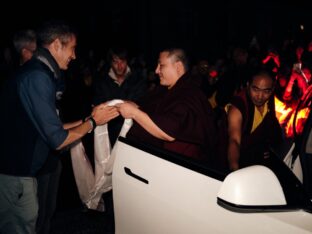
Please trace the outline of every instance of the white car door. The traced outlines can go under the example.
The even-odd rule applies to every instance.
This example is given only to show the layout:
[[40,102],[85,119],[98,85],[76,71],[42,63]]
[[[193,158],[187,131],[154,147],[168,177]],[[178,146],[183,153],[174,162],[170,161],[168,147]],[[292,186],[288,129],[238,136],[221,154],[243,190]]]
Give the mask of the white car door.
[[[247,211],[237,212],[226,209],[224,203],[230,206],[232,201],[239,202],[240,196],[230,196],[238,193],[245,194],[259,194],[255,197],[262,197],[259,191],[265,191],[269,203],[271,193],[260,187],[268,183],[262,183],[258,186],[256,181],[252,185],[254,191],[250,193],[248,183],[238,191],[236,187],[231,188],[231,183],[223,184],[224,176],[212,170],[206,169],[173,155],[167,155],[164,151],[147,150],[143,147],[137,147],[126,139],[122,138],[117,142],[116,157],[113,172],[113,192],[115,219],[115,229],[117,234],[126,233],[144,234],[157,233],[189,233],[289,233],[312,233],[312,214],[300,209],[283,209],[283,191],[279,185],[274,189],[274,183],[267,187],[276,191],[271,196],[278,196],[270,202],[278,202],[272,205],[273,208],[280,207],[280,211],[270,212],[261,212],[261,203],[253,204],[242,204],[242,206],[248,207],[259,206],[260,208],[254,212]],[[237,178],[236,182],[249,177],[249,173],[253,174],[255,179],[261,182],[261,176],[264,171],[260,169],[257,173],[241,170],[233,176],[229,175],[225,181]],[[267,181],[277,180],[273,172],[273,177],[268,176]],[[236,202],[236,208],[240,209],[240,204]],[[220,206],[217,202],[222,203],[224,207]],[[252,202],[258,199],[248,199]]]

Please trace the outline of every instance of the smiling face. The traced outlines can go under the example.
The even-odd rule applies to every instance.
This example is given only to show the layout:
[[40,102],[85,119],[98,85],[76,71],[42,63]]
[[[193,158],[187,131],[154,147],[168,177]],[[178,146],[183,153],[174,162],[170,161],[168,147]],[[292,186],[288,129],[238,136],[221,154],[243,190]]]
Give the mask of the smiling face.
[[160,84],[168,87],[168,89],[172,88],[180,77],[181,75],[179,71],[179,61],[175,61],[172,56],[169,56],[169,52],[165,51],[166,52],[161,52],[159,56],[158,63],[157,67],[155,71],[156,74],[159,75],[160,80]]
[[60,69],[67,70],[69,65],[70,61],[76,59],[75,49],[76,47],[76,37],[77,36],[73,35],[68,39],[67,43],[63,43],[58,39],[56,39],[55,43],[55,50],[53,54],[54,57],[58,64],[60,68]]
[[262,107],[269,99],[274,89],[274,84],[272,78],[265,74],[259,74],[254,77],[252,81],[248,86],[248,91],[251,99],[253,103],[256,107]]

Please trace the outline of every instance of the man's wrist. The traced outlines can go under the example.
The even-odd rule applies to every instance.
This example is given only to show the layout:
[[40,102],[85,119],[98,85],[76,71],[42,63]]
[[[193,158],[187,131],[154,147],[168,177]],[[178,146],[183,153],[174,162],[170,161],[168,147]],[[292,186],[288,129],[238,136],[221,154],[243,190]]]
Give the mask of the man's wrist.
[[91,128],[92,129],[87,132],[89,133],[93,132],[97,125],[95,120],[94,120],[92,116],[90,116],[82,118],[82,123],[88,122],[90,124]]
[[92,128],[88,133],[89,133],[93,132],[97,125],[96,122],[93,117],[89,117],[88,120]]

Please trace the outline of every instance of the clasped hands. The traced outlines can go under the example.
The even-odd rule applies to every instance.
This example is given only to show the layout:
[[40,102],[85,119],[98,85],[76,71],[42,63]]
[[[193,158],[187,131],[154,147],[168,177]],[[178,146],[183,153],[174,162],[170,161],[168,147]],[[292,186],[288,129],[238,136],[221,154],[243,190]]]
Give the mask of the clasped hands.
[[138,105],[131,101],[125,101],[124,103],[120,103],[113,106],[108,105],[108,102],[102,103],[96,106],[94,106],[91,115],[96,122],[97,125],[101,125],[105,124],[111,120],[115,118],[121,114],[124,118],[134,118],[135,114],[138,110]]

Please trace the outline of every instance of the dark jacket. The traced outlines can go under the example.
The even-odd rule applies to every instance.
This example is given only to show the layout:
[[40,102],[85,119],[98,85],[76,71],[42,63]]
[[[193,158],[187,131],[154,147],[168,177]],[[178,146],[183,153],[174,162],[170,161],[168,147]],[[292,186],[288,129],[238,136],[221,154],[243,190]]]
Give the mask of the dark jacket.
[[[136,72],[131,72],[126,78],[123,83],[119,86],[112,77],[109,76],[108,71],[105,76],[97,78],[95,82],[94,89],[94,97],[93,102],[95,105],[111,100],[116,99],[129,100],[135,102],[139,102],[145,94],[147,90],[147,80]],[[124,120],[121,115],[108,123],[108,129],[110,141],[112,146],[114,144],[118,136],[123,124]]]
[[56,81],[59,77],[60,71],[56,62],[47,49],[39,49],[32,59],[24,65],[20,69],[16,76],[9,80],[2,91],[0,103],[2,113],[0,117],[1,124],[0,129],[1,133],[0,142],[1,155],[0,160],[0,173],[5,174],[19,176],[34,176],[43,165],[47,159],[50,149],[56,149],[66,138],[69,132],[63,129],[63,125],[57,114],[55,103],[56,89]]

